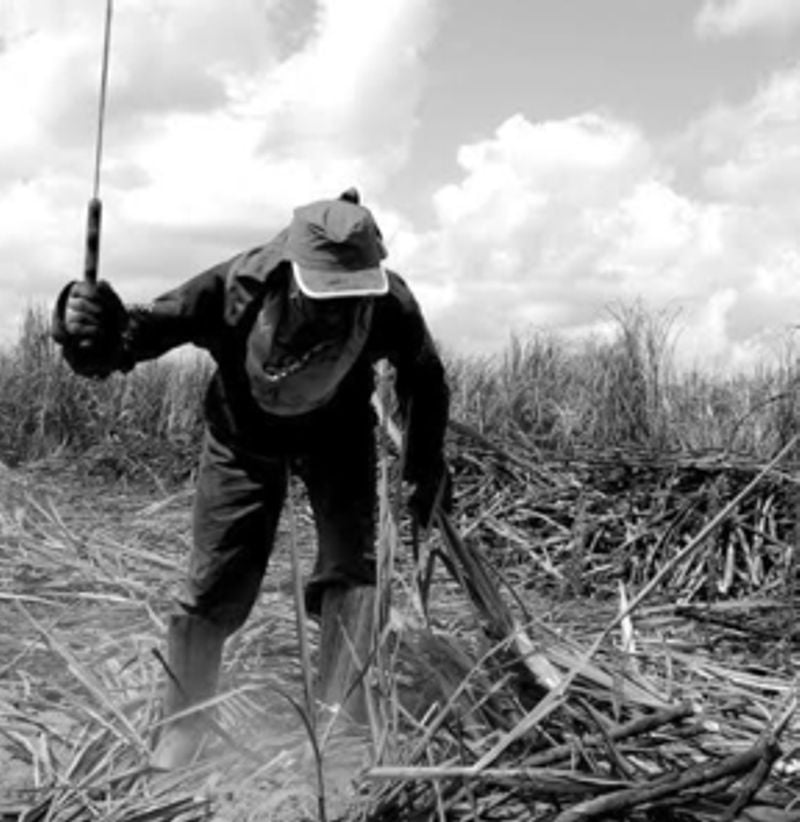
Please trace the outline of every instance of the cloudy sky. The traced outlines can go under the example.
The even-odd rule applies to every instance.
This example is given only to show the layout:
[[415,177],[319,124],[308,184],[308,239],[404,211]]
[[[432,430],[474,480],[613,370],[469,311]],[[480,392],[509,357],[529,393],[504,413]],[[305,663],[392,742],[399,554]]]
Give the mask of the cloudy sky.
[[[573,337],[607,327],[609,306],[640,301],[654,311],[677,314],[682,355],[722,363],[744,362],[800,321],[800,0],[278,0],[116,0],[101,186],[104,213],[101,270],[127,301],[145,301],[203,269],[267,239],[287,222],[294,205],[357,185],[381,223],[390,249],[389,264],[404,275],[419,297],[436,337],[452,351],[487,352],[502,349],[512,330],[547,329]],[[14,339],[25,307],[51,302],[61,285],[82,270],[86,206],[92,183],[105,0],[0,0],[0,343]]]

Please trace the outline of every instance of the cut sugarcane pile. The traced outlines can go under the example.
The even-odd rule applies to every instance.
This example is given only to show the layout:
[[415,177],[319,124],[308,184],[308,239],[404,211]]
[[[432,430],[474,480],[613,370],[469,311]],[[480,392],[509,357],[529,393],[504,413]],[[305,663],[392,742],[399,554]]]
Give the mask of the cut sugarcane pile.
[[[551,820],[610,819],[796,819],[800,792],[796,684],[790,671],[760,667],[737,629],[703,631],[678,606],[644,607],[589,656],[601,626],[613,622],[615,612],[577,606],[569,612],[557,607],[545,620],[525,624],[528,635],[537,637],[535,651],[549,660],[569,683],[540,700],[538,691],[528,700],[530,684],[500,653],[470,653],[467,643],[452,639],[458,623],[454,614],[448,634],[419,634],[414,641],[417,659],[425,659],[428,676],[438,687],[438,701],[425,717],[404,715],[396,738],[409,740],[394,753],[397,764],[373,767],[362,810],[370,820],[409,819],[531,819]],[[782,603],[742,602],[740,608],[706,609],[706,614],[742,618],[755,603],[764,617],[773,618],[782,611]]]
[[[473,645],[463,630],[463,608],[431,617],[427,629],[413,628],[415,659],[427,659],[428,679],[440,684],[439,699],[424,718],[404,714],[405,727],[394,735],[409,738],[394,764],[372,768],[361,819],[540,819],[561,822],[594,819],[800,820],[800,724],[796,718],[794,556],[798,495],[792,472],[778,459],[769,467],[714,457],[660,459],[618,454],[544,465],[531,454],[503,452],[462,426],[458,458],[462,541],[443,524],[441,545],[433,548],[454,571],[461,567],[487,641]],[[519,620],[512,627],[485,576],[508,584]],[[537,674],[542,664],[557,671],[560,681],[546,690]]]
[[[563,462],[543,462],[519,445],[513,451],[501,450],[459,425],[459,481],[461,519],[498,568],[524,569],[520,584],[529,584],[531,566],[537,569],[537,585],[548,581],[557,594],[604,595],[620,581],[640,588],[756,477],[764,465],[722,454],[664,456],[639,453],[586,454]],[[800,487],[788,461],[780,462],[729,512],[699,550],[670,576],[667,590],[683,601],[705,600],[769,592],[783,596],[795,581],[793,546],[800,540]]]

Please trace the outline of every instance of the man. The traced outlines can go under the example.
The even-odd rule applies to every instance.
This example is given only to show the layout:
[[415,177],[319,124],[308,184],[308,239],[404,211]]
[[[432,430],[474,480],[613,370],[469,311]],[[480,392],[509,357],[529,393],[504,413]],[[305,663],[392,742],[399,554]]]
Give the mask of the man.
[[[322,644],[349,648],[334,635],[343,628],[363,636],[363,616],[370,612],[375,580],[374,554],[376,485],[375,421],[371,403],[375,362],[386,357],[396,368],[395,387],[407,434],[404,477],[413,487],[408,503],[416,520],[426,528],[442,488],[449,493],[449,477],[442,452],[449,400],[443,366],[413,295],[400,277],[382,266],[386,253],[374,217],[351,188],[337,199],[318,201],[296,209],[290,226],[268,243],[214,267],[158,298],[149,308],[125,307],[108,284],[71,283],[58,298],[53,334],[75,372],[102,378],[189,342],[209,351],[217,365],[203,405],[207,427],[198,471],[193,516],[193,543],[184,595],[169,625],[168,658],[171,674],[165,698],[166,718],[214,696],[225,639],[246,621],[256,599],[271,552],[290,471],[303,478],[314,514],[318,545],[317,560],[305,592],[307,612],[322,618]],[[167,722],[153,758],[155,767],[170,769],[186,764],[195,756],[203,737],[202,722],[192,715]],[[342,661],[332,660],[320,674],[322,698],[342,702],[352,683],[339,681]]]

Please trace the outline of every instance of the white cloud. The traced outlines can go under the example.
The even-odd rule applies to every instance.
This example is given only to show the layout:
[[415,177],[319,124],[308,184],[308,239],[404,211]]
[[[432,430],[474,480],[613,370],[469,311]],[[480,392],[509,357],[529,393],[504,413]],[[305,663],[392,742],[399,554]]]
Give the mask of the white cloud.
[[702,37],[726,37],[740,35],[756,30],[766,31],[775,34],[785,34],[793,27],[800,24],[800,5],[794,0],[705,0],[695,19],[695,30]]
[[407,243],[403,265],[437,287],[430,308],[432,323],[440,337],[460,348],[482,351],[503,346],[510,332],[528,325],[570,333],[604,327],[604,306],[641,300],[653,309],[678,309],[683,357],[754,354],[754,341],[800,318],[800,233],[800,202],[796,196],[800,165],[800,67],[776,75],[744,105],[713,110],[690,126],[676,144],[655,144],[635,125],[592,113],[559,121],[532,123],[519,116],[508,119],[491,137],[460,149],[461,180],[441,188],[435,197],[438,225],[416,245]]
[[[646,244],[654,245],[651,256],[661,259],[665,240],[681,221],[668,213],[673,204],[657,208],[660,169],[646,140],[636,127],[594,113],[569,119],[535,124],[518,115],[503,123],[492,138],[460,149],[459,162],[465,174],[461,181],[444,187],[434,196],[439,226],[406,262],[410,271],[430,267],[428,260],[433,260],[440,289],[454,296],[451,305],[432,309],[433,322],[440,334],[460,348],[478,350],[504,344],[511,329],[531,323],[565,329],[585,324],[604,302],[639,288],[639,281],[619,263],[632,263],[633,253],[619,251],[639,224],[647,223],[647,231],[638,235],[638,254],[646,254]],[[649,223],[641,208],[634,204],[647,199],[653,216]]]
[[797,215],[798,202],[797,194],[800,177],[800,68],[800,63],[794,69],[776,74],[745,104],[738,106],[719,106],[698,121],[687,133],[687,139],[693,143],[690,150],[704,166],[703,179],[711,195],[739,203],[760,204],[765,191],[769,193],[769,203],[779,199]]

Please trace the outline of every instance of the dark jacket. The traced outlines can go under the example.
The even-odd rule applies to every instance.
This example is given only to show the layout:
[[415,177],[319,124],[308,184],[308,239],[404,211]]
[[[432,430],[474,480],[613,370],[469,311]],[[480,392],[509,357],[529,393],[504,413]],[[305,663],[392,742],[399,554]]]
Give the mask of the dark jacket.
[[[149,307],[129,307],[121,346],[114,355],[113,370],[128,371],[138,362],[157,357],[187,342],[209,351],[217,366],[205,396],[205,416],[212,433],[224,442],[263,454],[302,453],[320,438],[335,437],[354,427],[371,426],[375,420],[370,400],[374,387],[374,364],[385,357],[395,368],[395,388],[408,436],[404,478],[412,482],[424,479],[442,457],[444,434],[448,416],[449,396],[443,366],[416,301],[401,276],[388,271],[390,293],[375,299],[369,335],[360,356],[340,384],[333,398],[323,407],[295,417],[273,416],[263,411],[253,398],[245,363],[248,336],[268,288],[288,287],[291,270],[283,258],[283,233],[269,243],[209,269],[155,300]],[[79,374],[92,368],[63,327],[64,292],[59,299],[54,322],[54,337],[63,345],[66,358]]]

